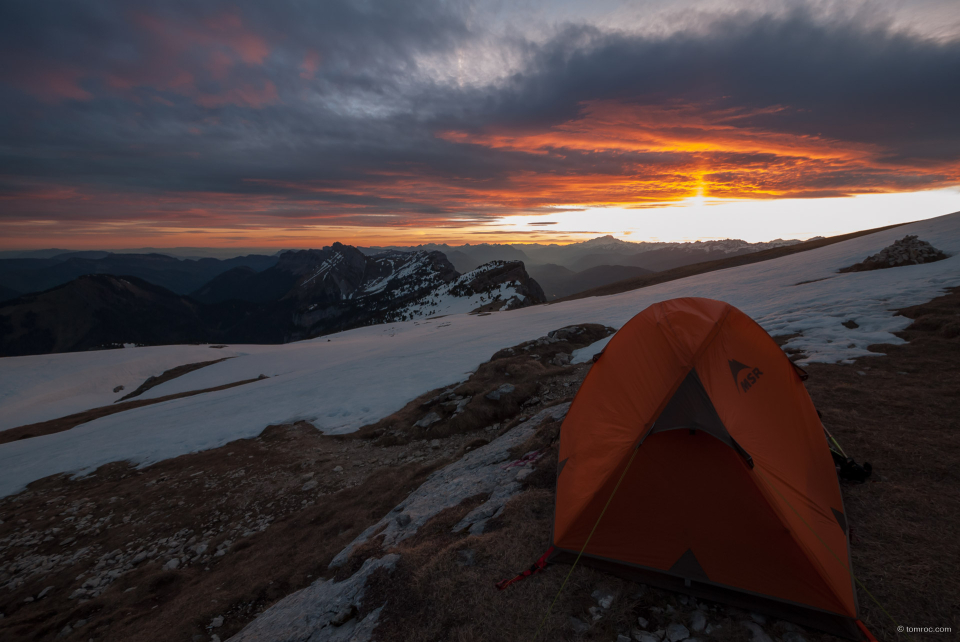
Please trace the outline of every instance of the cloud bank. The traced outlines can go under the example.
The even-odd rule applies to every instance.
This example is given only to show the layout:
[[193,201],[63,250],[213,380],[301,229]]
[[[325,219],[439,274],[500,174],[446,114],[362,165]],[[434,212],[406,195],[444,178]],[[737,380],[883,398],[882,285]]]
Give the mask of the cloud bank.
[[348,2],[136,2],[5,3],[0,11],[0,226],[7,237],[33,238],[49,227],[124,231],[137,226],[177,236],[212,227],[253,235],[318,226],[389,228],[476,226],[512,214],[538,214],[556,207],[640,207],[695,195],[763,199],[913,191],[960,185],[960,37],[911,30],[893,20],[879,21],[865,11],[817,11],[807,8],[676,14],[669,28],[611,27],[583,19],[525,29],[483,5],[435,0]]

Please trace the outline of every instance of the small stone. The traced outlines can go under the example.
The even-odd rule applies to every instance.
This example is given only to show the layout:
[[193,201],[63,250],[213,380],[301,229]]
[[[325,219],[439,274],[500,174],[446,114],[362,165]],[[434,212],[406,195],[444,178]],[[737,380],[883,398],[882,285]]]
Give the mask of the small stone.
[[222,616],[216,616],[211,622],[209,626],[211,628],[218,628],[223,625],[224,619]]
[[752,642],[773,642],[771,638],[764,631],[758,624],[752,621],[746,621],[742,623],[744,627],[752,633]]
[[47,595],[54,587],[55,586],[49,586],[45,588],[38,594],[37,599],[41,599]]
[[221,641],[218,635],[215,634],[211,636],[210,642],[221,642]]
[[403,513],[396,517],[396,522],[402,529],[411,523],[412,519],[409,514]]
[[631,642],[631,638],[628,636],[622,634],[618,634],[617,638],[617,642]]
[[431,450],[432,449],[439,449],[441,446],[439,439],[433,439],[430,443]]
[[720,628],[719,626],[715,626],[711,624],[708,623],[705,628],[704,631],[705,635],[710,635],[716,630]]
[[681,624],[677,623],[671,623],[666,627],[665,634],[665,639],[671,642],[678,642],[682,640],[686,640],[689,636],[689,630]]
[[759,613],[751,612],[750,615],[751,619],[755,622],[762,625],[768,621],[765,616]]
[[495,401],[499,401],[501,397],[509,394],[515,391],[515,386],[511,384],[504,384],[500,386],[500,387],[486,395],[487,399]]
[[177,558],[172,558],[163,566],[163,570],[174,570],[178,568],[180,564],[180,560]]
[[339,466],[334,467],[333,471],[336,473],[340,473],[344,470],[342,466],[338,465]]
[[581,634],[585,633],[591,629],[589,625],[578,618],[570,616],[569,620],[569,624],[576,634]]
[[60,632],[57,637],[66,637],[70,635],[73,631],[73,629],[68,625],[66,625]]
[[704,630],[707,624],[705,615],[701,610],[697,610],[692,613],[690,620],[690,629],[695,632],[699,632]]
[[74,630],[79,629],[86,625],[87,621],[88,620],[82,619],[80,619],[75,622],[73,626]]
[[126,388],[122,385],[117,385],[119,386],[114,387],[113,392],[116,393],[117,393],[125,389]]
[[649,621],[642,617],[638,617],[637,620],[638,626],[642,629],[646,629],[649,625]]
[[595,599],[600,607],[605,610],[610,608],[614,600],[615,596],[611,593],[597,589],[590,596]]
[[426,428],[431,425],[440,421],[441,421],[441,417],[435,412],[430,412],[424,417],[415,423],[414,426],[421,428]]
[[26,603],[30,603],[34,601],[34,598],[31,596],[27,596],[29,597],[24,598],[23,602]]
[[588,610],[594,622],[602,618],[602,613],[601,609],[595,606],[591,606]]
[[86,595],[87,591],[81,588],[79,588],[72,592],[68,599],[77,599]]
[[316,480],[312,480],[307,482],[302,486],[301,490],[305,492],[313,489],[318,486],[318,482]]

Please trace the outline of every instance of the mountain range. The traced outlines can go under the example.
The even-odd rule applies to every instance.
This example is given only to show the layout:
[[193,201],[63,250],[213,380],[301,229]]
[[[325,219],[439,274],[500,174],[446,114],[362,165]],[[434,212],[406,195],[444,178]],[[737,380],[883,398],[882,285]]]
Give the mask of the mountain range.
[[[369,257],[353,247],[336,243],[323,249],[285,252],[275,259],[274,264],[259,271],[244,264],[223,271],[188,296],[132,275],[87,274],[42,292],[24,295],[0,305],[0,357],[114,347],[126,344],[213,343],[280,343],[314,337],[364,325],[447,314],[517,308],[546,301],[542,290],[518,262],[495,261],[461,275],[441,252],[385,252]],[[180,271],[167,279],[189,284],[196,274]],[[154,255],[145,255],[147,263],[158,261]]]
[[387,250],[406,251],[442,251],[458,270],[468,270],[491,260],[506,260],[523,261],[529,270],[533,265],[554,264],[578,272],[601,265],[616,265],[638,267],[656,271],[673,268],[682,265],[754,252],[771,248],[799,243],[799,240],[776,239],[768,242],[752,243],[737,239],[689,242],[629,242],[608,235],[581,242],[563,245],[552,244],[468,244],[457,246],[438,244],[360,248],[364,253],[373,254]]
[[125,275],[137,277],[180,294],[187,294],[199,288],[220,274],[236,267],[244,267],[259,272],[277,264],[277,256],[250,255],[221,260],[212,258],[180,259],[158,253],[140,254],[119,254],[95,251],[67,252],[44,258],[14,258],[0,259],[0,285],[6,292],[0,291],[0,301],[22,294],[43,291],[68,282],[81,276],[93,274]]
[[364,325],[450,314],[515,308],[552,300],[662,270],[797,243],[783,240],[752,244],[737,240],[684,243],[631,243],[607,236],[569,245],[423,245],[414,247],[360,248],[337,243],[319,250],[288,250],[275,255],[255,254],[225,258],[178,258],[157,253],[43,250],[0,260],[0,356],[83,350],[127,344],[206,343],[277,343],[300,340]]

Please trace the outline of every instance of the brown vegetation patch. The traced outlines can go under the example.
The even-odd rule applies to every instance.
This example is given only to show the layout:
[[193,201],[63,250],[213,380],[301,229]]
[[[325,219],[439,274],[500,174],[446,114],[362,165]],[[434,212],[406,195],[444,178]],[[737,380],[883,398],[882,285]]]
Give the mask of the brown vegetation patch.
[[264,374],[257,378],[239,381],[210,388],[173,394],[157,398],[116,402],[112,405],[95,408],[52,420],[21,426],[0,431],[0,444],[69,430],[81,424],[106,416],[145,406],[181,398],[227,389],[265,379]]
[[806,353],[800,349],[791,347],[784,347],[786,343],[795,338],[801,336],[801,333],[795,333],[787,335],[780,335],[772,337],[777,344],[788,357],[792,361],[797,361],[806,357]]
[[140,395],[152,388],[166,382],[194,371],[226,360],[233,357],[228,357],[209,361],[181,365],[165,371],[161,375],[148,377],[137,389],[121,398],[116,403],[121,402]]
[[819,248],[904,225],[898,224],[863,231],[808,241],[788,246],[779,247],[748,254],[683,266],[648,275],[628,279],[578,293],[551,301],[551,304],[563,301],[573,300],[595,296],[605,296],[642,288],[687,277],[723,269],[756,263]]

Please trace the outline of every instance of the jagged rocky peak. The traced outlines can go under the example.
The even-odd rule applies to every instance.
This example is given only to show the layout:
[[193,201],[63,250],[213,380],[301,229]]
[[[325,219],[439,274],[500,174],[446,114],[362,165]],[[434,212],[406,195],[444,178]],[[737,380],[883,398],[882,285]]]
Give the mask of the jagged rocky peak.
[[359,296],[370,296],[382,293],[391,293],[397,295],[409,294],[418,289],[438,287],[453,280],[459,276],[455,268],[441,251],[422,251],[408,252],[388,250],[370,257],[363,289]]
[[446,284],[417,297],[406,305],[395,309],[386,317],[387,321],[398,321],[452,314],[506,310],[542,303],[547,301],[542,289],[526,272],[523,262],[498,260],[489,262],[460,276]]
[[319,250],[305,250],[284,253],[279,259],[276,268],[299,276],[294,294],[299,299],[314,293],[328,295],[335,294],[345,297],[352,295],[362,284],[366,270],[367,258],[354,247],[337,243]]
[[458,287],[469,293],[491,293],[509,290],[513,293],[510,299],[505,300],[504,305],[501,309],[508,309],[546,302],[546,298],[540,285],[529,276],[522,261],[492,261],[458,278]]

